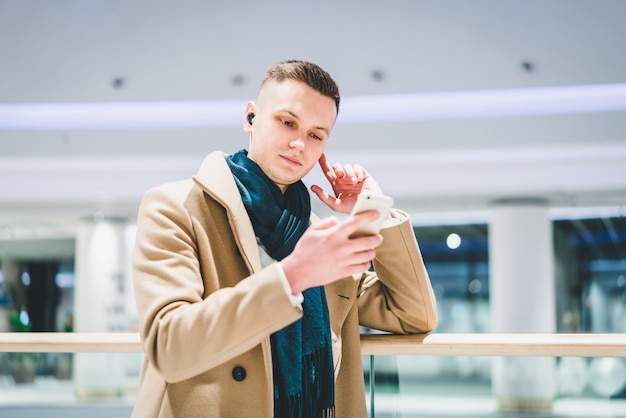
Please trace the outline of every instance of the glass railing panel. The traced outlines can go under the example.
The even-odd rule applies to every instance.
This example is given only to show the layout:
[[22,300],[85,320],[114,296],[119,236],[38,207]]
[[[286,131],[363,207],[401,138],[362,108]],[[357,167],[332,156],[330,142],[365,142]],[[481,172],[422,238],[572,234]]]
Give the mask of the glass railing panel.
[[[434,334],[418,338],[410,336],[381,336],[362,338],[363,353],[379,353],[362,356],[367,404],[375,407],[369,411],[376,417],[474,417],[543,417],[626,418],[626,358],[620,356],[626,352],[625,335],[513,335],[481,334],[455,335]],[[48,353],[0,352],[0,416],[19,418],[38,416],[71,418],[75,416],[97,418],[97,411],[107,411],[106,418],[128,417],[136,394],[143,357],[137,334],[29,334],[11,333],[1,336],[0,348],[29,351],[33,348],[56,350]],[[28,363],[35,366],[34,377],[30,380],[24,370],[21,377],[14,373],[16,366]],[[524,398],[529,390],[544,390],[547,381],[550,395],[538,400]],[[111,375],[104,379],[97,376],[104,371]],[[555,355],[574,353],[583,357]],[[505,356],[491,356],[494,351]]]
[[[370,417],[443,417],[535,417],[546,418],[550,417],[611,418],[626,417],[626,358],[616,357],[502,357],[468,356],[363,356],[365,387]],[[371,370],[374,366],[373,391],[370,384],[372,380]],[[521,372],[518,367],[529,367]]]
[[[139,353],[16,353],[0,352],[0,417],[18,418],[39,416],[49,418],[89,417],[94,418],[101,416],[109,418],[128,417],[135,400],[143,354]],[[97,371],[105,369],[109,371],[108,376],[103,376]]]

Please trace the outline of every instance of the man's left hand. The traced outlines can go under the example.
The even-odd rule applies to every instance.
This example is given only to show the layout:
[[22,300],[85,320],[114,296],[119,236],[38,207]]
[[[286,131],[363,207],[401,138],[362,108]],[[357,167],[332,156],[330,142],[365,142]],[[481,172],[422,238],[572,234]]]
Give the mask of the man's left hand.
[[324,203],[333,210],[337,212],[349,214],[354,206],[360,193],[367,192],[374,194],[382,194],[382,190],[376,182],[360,164],[344,164],[336,163],[331,166],[328,163],[325,154],[322,154],[319,160],[320,167],[333,190],[334,196],[330,195],[321,187],[317,185],[313,185],[311,189],[318,197]]

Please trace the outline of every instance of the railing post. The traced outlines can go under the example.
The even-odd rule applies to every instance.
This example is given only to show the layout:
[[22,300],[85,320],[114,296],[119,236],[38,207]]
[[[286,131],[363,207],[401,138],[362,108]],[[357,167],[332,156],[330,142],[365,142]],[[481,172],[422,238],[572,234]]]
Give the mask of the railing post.
[[375,417],[375,356],[370,354],[370,371],[369,375],[370,393],[370,417],[373,418]]

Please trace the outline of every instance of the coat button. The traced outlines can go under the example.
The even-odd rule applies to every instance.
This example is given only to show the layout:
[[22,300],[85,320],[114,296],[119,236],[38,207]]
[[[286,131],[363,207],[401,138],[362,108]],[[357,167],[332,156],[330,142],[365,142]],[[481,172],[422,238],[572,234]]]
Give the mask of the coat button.
[[246,377],[246,371],[243,367],[239,366],[235,366],[232,372],[232,375],[235,381],[243,381]]

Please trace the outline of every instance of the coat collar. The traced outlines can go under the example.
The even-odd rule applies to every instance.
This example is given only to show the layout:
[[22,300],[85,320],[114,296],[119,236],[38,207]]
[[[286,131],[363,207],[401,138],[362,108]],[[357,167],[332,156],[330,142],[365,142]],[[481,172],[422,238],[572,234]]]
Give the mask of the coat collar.
[[260,270],[261,264],[258,246],[254,230],[231,172],[225,160],[227,153],[217,151],[209,154],[202,163],[197,173],[193,178],[194,182],[225,208],[237,243],[248,266],[252,272]]
[[[233,230],[235,238],[243,256],[252,272],[258,271],[262,268],[260,259],[258,246],[254,230],[231,172],[225,160],[228,154],[221,152],[213,152],[204,159],[198,172],[193,178],[194,182],[225,208],[228,214],[229,222]],[[338,312],[344,311],[347,315],[347,310],[351,304],[351,299],[356,298],[356,293],[358,277],[348,277],[325,286],[329,307]],[[315,222],[320,219],[315,215],[311,213],[311,222]]]

